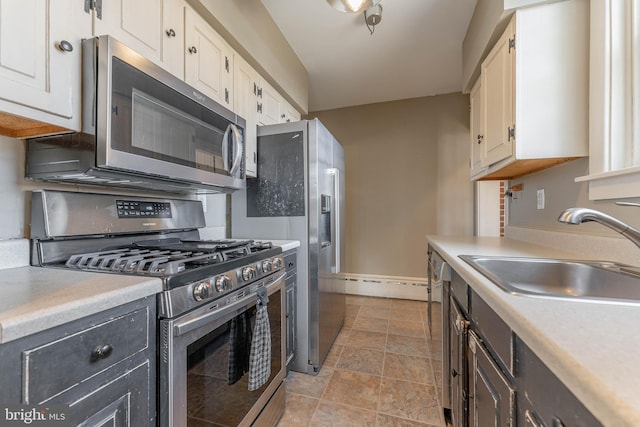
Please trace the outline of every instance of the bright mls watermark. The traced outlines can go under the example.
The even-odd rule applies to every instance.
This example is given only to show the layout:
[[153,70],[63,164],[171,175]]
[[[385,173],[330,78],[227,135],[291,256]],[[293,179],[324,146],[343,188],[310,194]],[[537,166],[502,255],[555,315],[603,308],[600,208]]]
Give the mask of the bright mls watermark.
[[65,405],[0,405],[0,427],[11,426],[66,427],[71,426],[71,422],[69,418],[69,407]]

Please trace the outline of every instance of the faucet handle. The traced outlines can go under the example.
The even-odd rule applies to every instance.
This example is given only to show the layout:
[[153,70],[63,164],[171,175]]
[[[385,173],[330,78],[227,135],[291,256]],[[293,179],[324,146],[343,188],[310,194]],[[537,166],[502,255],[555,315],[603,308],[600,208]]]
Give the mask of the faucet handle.
[[623,201],[619,201],[615,204],[622,206],[627,206],[640,207],[640,203],[629,202]]

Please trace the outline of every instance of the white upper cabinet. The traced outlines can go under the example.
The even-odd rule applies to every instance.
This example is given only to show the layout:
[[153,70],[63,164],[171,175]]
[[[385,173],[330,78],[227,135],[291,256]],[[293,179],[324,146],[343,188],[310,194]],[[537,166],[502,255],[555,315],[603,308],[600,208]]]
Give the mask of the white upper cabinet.
[[471,170],[470,174],[472,178],[480,174],[486,169],[481,163],[484,134],[483,119],[482,115],[484,110],[482,106],[482,102],[481,79],[479,78],[473,87],[470,93],[470,137],[471,139],[470,144],[471,148],[470,153],[470,160]]
[[228,108],[233,109],[233,52],[222,37],[201,17],[192,8],[187,8],[185,15],[185,56],[185,81],[201,91],[208,96],[223,104]]
[[583,0],[568,0],[517,10],[502,36],[481,65],[482,121],[484,130],[480,160],[481,166],[487,169],[475,177],[487,179],[510,179],[530,173],[576,158],[588,155],[588,117],[589,95],[588,85],[589,67],[589,3]]
[[184,13],[185,3],[181,0],[124,0],[108,2],[103,0],[101,7],[97,7],[93,14],[94,24],[94,35],[100,35],[109,34],[126,45],[180,78],[184,78]]
[[284,121],[282,116],[283,112],[283,104],[284,100],[282,97],[265,79],[261,78],[260,81],[258,91],[258,123],[261,125],[265,125],[281,123]]
[[290,104],[288,102],[284,101],[284,114],[280,116],[283,118],[284,122],[291,122],[298,121],[302,118],[301,117],[300,113]]
[[258,87],[258,121],[259,125],[266,125],[290,122],[300,120],[300,113],[294,107],[290,105],[278,91],[263,78],[261,78]]
[[[81,38],[91,32],[91,21],[85,15],[80,4],[71,0],[0,0],[0,111],[70,129],[80,129],[80,107],[79,103],[81,59]],[[37,130],[22,129],[9,136],[23,137],[41,133]],[[56,130],[43,128],[44,133]]]
[[243,58],[236,54],[234,58],[234,112],[246,120],[246,127],[244,136],[245,140],[245,165],[246,175],[250,177],[257,177],[257,171],[257,90],[259,75]]
[[168,71],[179,78],[184,80],[185,72],[184,66],[185,60],[185,28],[184,19],[186,4],[183,0],[163,0],[163,20],[162,35],[163,39],[162,52],[162,66]]
[[159,64],[162,59],[163,6],[164,0],[123,0],[107,2],[103,0],[101,8],[97,9],[94,15],[94,35],[110,35],[147,58]]
[[488,166],[513,155],[515,118],[513,112],[514,95],[515,41],[515,27],[513,18],[505,31],[483,63],[481,69],[481,75],[483,122],[484,134],[486,138],[479,144],[481,148],[480,167]]

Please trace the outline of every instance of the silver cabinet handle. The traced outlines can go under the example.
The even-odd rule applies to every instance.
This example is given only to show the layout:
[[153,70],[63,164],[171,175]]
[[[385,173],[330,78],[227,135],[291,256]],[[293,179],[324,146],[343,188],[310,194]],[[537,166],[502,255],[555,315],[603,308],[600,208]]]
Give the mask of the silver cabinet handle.
[[55,43],[56,48],[63,52],[72,52],[73,50],[73,46],[69,41],[65,40],[60,40],[62,41]]

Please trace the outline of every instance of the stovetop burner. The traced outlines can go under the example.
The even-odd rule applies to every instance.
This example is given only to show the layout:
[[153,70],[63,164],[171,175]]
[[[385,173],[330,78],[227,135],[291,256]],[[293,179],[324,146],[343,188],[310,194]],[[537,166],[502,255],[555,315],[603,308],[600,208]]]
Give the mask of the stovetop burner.
[[252,240],[184,240],[177,238],[138,241],[123,247],[109,248],[99,251],[71,255],[64,266],[70,268],[94,271],[119,272],[123,273],[166,277],[178,274],[186,270],[247,257],[255,253],[273,248],[270,242],[256,242]]

